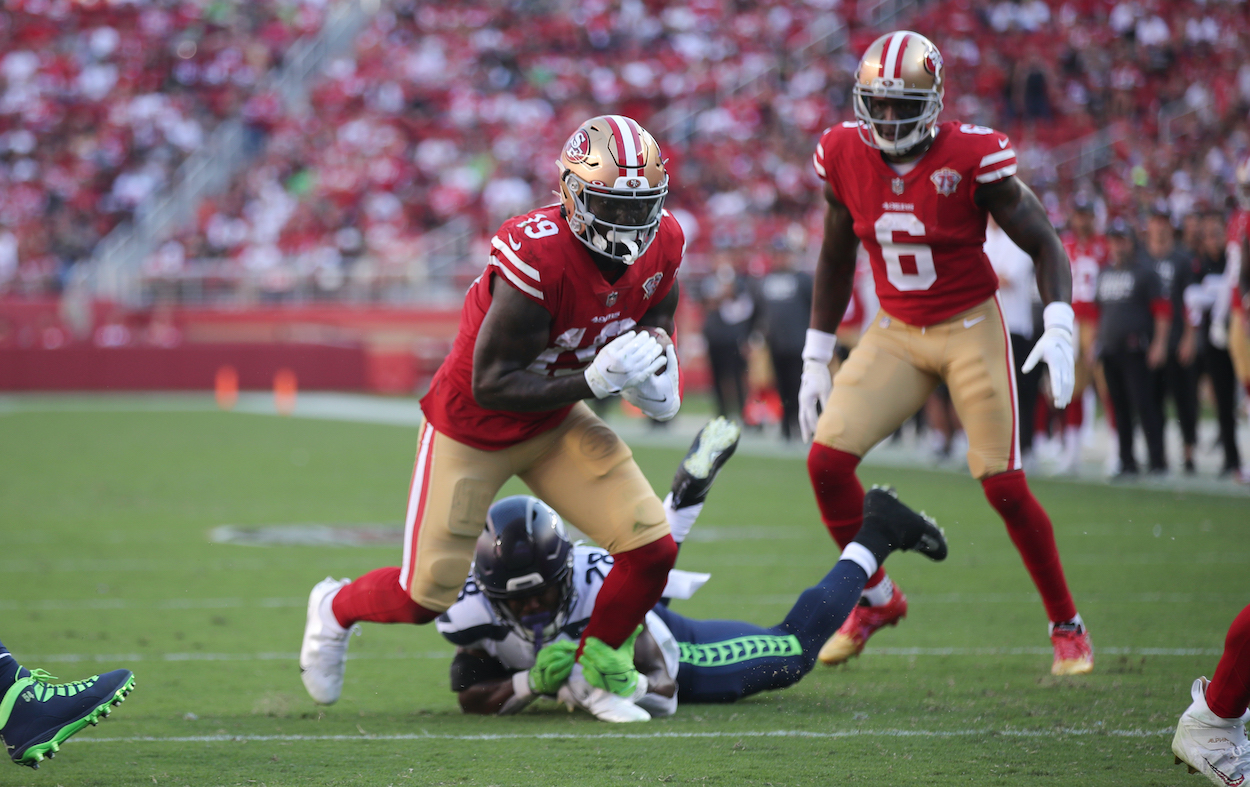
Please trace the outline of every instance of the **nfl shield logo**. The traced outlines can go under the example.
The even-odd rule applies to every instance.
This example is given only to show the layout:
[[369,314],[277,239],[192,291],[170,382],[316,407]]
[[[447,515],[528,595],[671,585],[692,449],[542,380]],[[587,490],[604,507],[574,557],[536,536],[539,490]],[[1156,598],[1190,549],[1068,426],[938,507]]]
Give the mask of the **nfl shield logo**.
[[895,195],[902,195],[904,192],[905,186],[903,178],[894,178],[891,185],[892,191]]
[[944,196],[949,196],[954,194],[958,185],[962,178],[960,174],[952,169],[945,167],[934,172],[931,176],[931,180],[935,186],[938,194]]
[[606,295],[605,300],[605,306],[609,308],[615,305],[619,297],[619,291],[612,291]]

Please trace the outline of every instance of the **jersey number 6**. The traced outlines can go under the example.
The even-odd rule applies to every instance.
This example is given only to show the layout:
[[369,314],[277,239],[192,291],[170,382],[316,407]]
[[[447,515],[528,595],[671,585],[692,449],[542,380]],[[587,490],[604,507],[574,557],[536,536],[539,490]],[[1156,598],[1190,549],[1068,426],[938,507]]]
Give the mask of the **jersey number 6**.
[[[913,243],[896,243],[893,236],[897,232],[904,232],[913,237],[924,237],[926,230],[924,225],[913,213],[885,212],[875,223],[874,228],[886,267],[887,279],[899,292],[927,290],[935,282],[937,277],[932,250],[928,245]],[[903,258],[911,260],[915,267],[915,273],[906,273],[903,269]]]

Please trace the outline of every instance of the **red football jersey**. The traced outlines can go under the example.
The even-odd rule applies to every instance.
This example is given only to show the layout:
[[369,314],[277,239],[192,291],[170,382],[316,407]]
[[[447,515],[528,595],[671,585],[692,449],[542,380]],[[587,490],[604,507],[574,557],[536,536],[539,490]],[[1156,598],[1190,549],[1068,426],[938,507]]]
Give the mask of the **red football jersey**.
[[1093,235],[1083,240],[1070,233],[1061,238],[1070,262],[1072,275],[1072,306],[1076,317],[1081,320],[1096,321],[1098,317],[1098,312],[1094,302],[1099,271],[1106,265],[1110,255],[1105,236]]
[[472,391],[473,355],[479,328],[491,302],[491,284],[512,286],[552,314],[548,346],[530,366],[530,371],[551,376],[575,373],[585,368],[604,344],[633,328],[640,318],[667,295],[674,283],[684,250],[684,235],[676,219],[664,210],[657,236],[645,253],[613,284],[605,280],[583,244],[571,232],[557,204],[506,221],[492,239],[488,267],[468,289],[453,350],[435,374],[430,391],[420,402],[425,416],[436,429],[458,441],[483,450],[497,450],[522,442],[560,424],[573,405],[542,412],[514,412],[485,409],[476,403]]
[[1006,135],[985,127],[949,122],[941,124],[933,144],[908,173],[899,175],[885,161],[879,151],[862,142],[856,122],[847,122],[826,130],[814,156],[814,168],[853,217],[854,231],[869,254],[878,298],[887,314],[919,327],[938,323],[991,297],[997,289],[997,278],[983,250],[987,213],[972,200],[977,185],[994,182],[1016,173],[1017,159]]
[[1227,226],[1226,249],[1227,259],[1232,263],[1229,267],[1232,272],[1230,279],[1230,294],[1233,310],[1242,311],[1242,301],[1239,282],[1245,278],[1241,268],[1249,263],[1243,257],[1242,248],[1247,235],[1250,231],[1250,212],[1243,209],[1237,209],[1230,218]]

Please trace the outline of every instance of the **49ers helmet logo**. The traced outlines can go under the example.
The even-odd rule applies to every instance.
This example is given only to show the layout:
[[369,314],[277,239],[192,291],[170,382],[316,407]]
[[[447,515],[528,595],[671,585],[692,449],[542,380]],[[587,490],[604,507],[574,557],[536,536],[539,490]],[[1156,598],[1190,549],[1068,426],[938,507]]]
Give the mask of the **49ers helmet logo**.
[[943,65],[942,57],[939,51],[935,48],[931,48],[927,53],[924,60],[924,69],[936,77]]
[[566,144],[564,154],[566,159],[571,163],[579,163],[585,160],[588,156],[590,152],[590,140],[588,135],[584,130],[578,129],[569,139]]

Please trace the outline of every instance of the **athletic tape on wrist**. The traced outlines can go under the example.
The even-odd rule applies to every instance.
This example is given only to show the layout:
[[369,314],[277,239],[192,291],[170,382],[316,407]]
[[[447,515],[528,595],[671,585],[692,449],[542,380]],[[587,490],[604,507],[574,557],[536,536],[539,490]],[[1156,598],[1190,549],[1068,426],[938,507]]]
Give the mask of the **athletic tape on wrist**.
[[827,364],[833,359],[837,339],[835,334],[809,328],[806,332],[805,342],[802,354],[802,359],[820,362]]
[[1057,327],[1065,329],[1070,333],[1074,333],[1074,312],[1070,304],[1059,301],[1055,301],[1048,304],[1043,311],[1043,322],[1046,329]]

